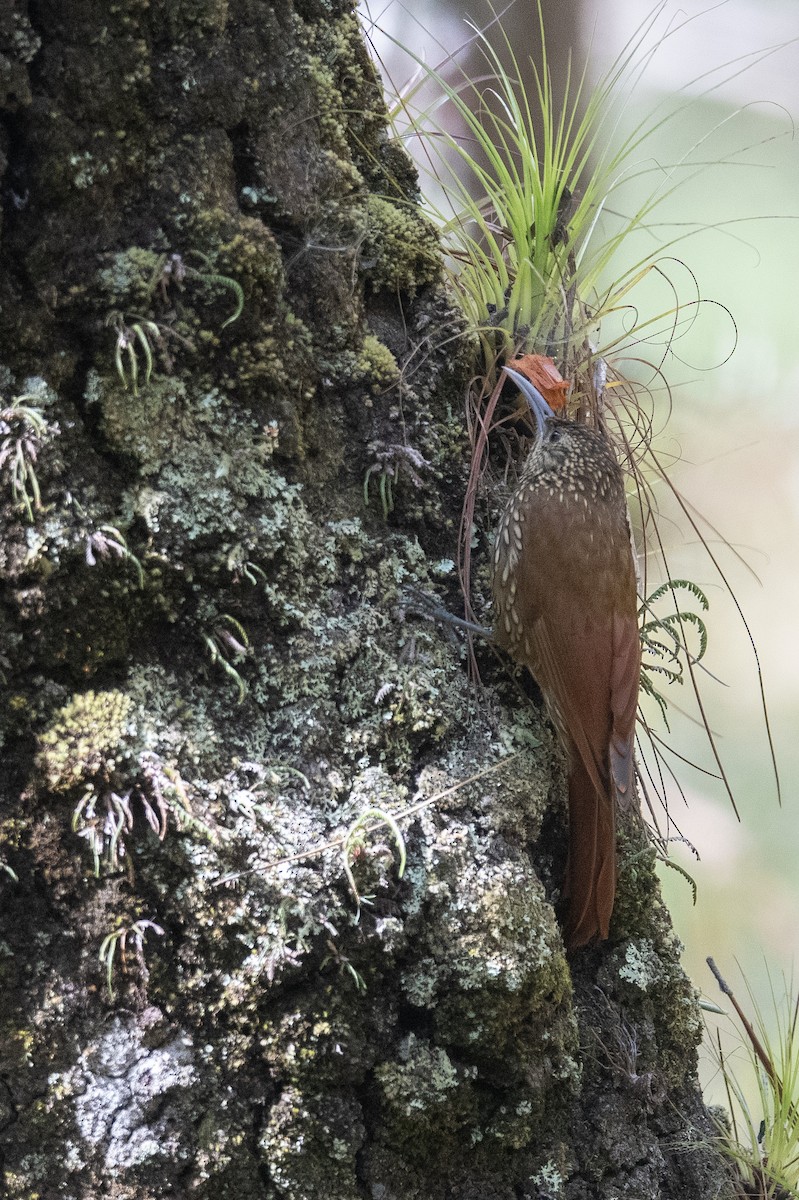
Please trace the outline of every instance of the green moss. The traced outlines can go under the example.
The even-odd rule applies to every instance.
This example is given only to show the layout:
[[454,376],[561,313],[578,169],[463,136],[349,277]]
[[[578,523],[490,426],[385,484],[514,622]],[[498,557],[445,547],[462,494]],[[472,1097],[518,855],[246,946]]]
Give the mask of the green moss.
[[669,1088],[681,1087],[695,1069],[694,1047],[701,1041],[703,1026],[694,991],[680,966],[681,945],[674,934],[660,894],[660,887],[654,868],[654,850],[644,841],[638,823],[624,821],[619,831],[621,868],[611,934],[623,938],[610,951],[605,969],[630,1018],[640,1021],[643,1013],[654,1030],[656,1059],[659,1076]]
[[16,1028],[9,1022],[5,1029],[1,1025],[0,1042],[3,1048],[3,1068],[5,1072],[17,1074],[21,1074],[30,1069],[32,1058],[32,1052],[36,1045],[36,1038],[33,1030]]
[[245,290],[246,305],[250,305],[257,299],[260,309],[272,310],[283,291],[284,283],[281,252],[274,237],[261,220],[241,216],[236,219],[233,232],[218,247],[214,269],[237,280]]
[[418,193],[417,177],[412,162],[402,148],[388,141],[386,134],[386,117],[382,86],[367,52],[362,31],[356,18],[351,13],[344,13],[339,20],[321,22],[311,29],[311,44],[320,61],[327,67],[338,94],[338,107],[353,161],[373,191],[391,192],[412,201]]
[[[171,561],[204,539],[215,538],[219,545],[219,559],[224,562],[232,552],[235,561],[253,562],[261,568],[279,556],[284,569],[269,583],[278,594],[289,573],[305,565],[310,528],[298,485],[288,483],[276,467],[273,456],[281,434],[277,425],[265,427],[247,412],[236,412],[226,394],[214,387],[190,390],[180,378],[155,376],[136,398],[124,390],[117,377],[90,372],[85,397],[100,408],[103,431],[113,449],[136,460],[142,479],[127,495],[125,521],[143,517],[156,547]],[[295,587],[286,588],[286,598],[290,601]]]
[[364,378],[369,381],[372,393],[376,393],[385,390],[398,381],[400,372],[396,359],[389,349],[378,338],[368,333],[364,339],[358,359],[358,367]]
[[365,268],[365,276],[376,290],[402,291],[412,296],[421,288],[436,281],[440,274],[440,252],[435,231],[414,208],[396,203],[379,196],[369,195],[367,202],[367,230],[362,253],[362,262],[368,264]]
[[[342,167],[349,172],[354,170],[351,164],[350,153],[342,117],[342,98],[329,65],[316,55],[309,55],[306,61],[304,73],[311,90],[311,104],[315,114],[315,119],[327,150],[335,155]],[[353,182],[360,181],[358,176],[351,176]]]
[[[278,426],[281,452],[282,457],[303,461],[308,453],[307,415],[314,396],[315,361],[313,341],[305,323],[287,309],[274,319],[261,322],[252,338],[236,340],[225,359],[223,385],[238,401],[250,403]],[[340,438],[328,437],[325,448],[328,452],[338,446]],[[326,458],[316,461],[315,471],[320,474]],[[327,410],[327,419],[332,420],[332,411]]]
[[[194,216],[184,236],[210,260],[205,273],[224,275],[242,287],[246,302],[237,323],[221,328],[234,303],[230,290],[205,287],[200,278],[188,279],[181,294],[181,305],[192,304],[191,311],[182,308],[186,329],[202,359],[212,365],[214,381],[234,398],[237,413],[247,404],[260,416],[264,424],[274,420],[279,426],[281,455],[301,459],[307,452],[305,419],[314,397],[318,353],[306,323],[291,308],[285,298],[286,284],[280,248],[262,220],[230,213],[229,209],[212,204]],[[187,361],[182,352],[174,356],[181,362]],[[188,261],[200,262],[187,252]]]
[[[449,641],[431,626],[411,626],[392,617],[405,584],[424,570],[423,554],[415,541],[398,535],[377,542],[357,519],[330,522],[324,540],[297,523],[304,518],[299,510],[284,528],[274,530],[272,560],[283,585],[263,588],[271,611],[281,624],[293,624],[292,640],[285,654],[273,654],[269,646],[253,665],[258,677],[251,692],[258,705],[272,710],[279,704],[281,737],[287,754],[309,753],[316,740],[349,763],[369,753],[401,774],[409,769],[421,747],[440,744],[469,719],[469,686]],[[361,603],[343,611],[336,603],[336,594],[325,591],[335,578],[344,590],[356,589]],[[300,622],[289,610],[292,604],[303,610]],[[280,599],[284,616],[276,606]]]
[[335,84],[343,114],[348,123],[357,122],[360,130],[364,121],[370,116],[375,123],[385,127],[385,112],[380,85],[373,65],[365,50],[362,31],[356,18],[348,13],[338,21],[320,23],[309,31],[309,42],[328,71]]
[[[448,1042],[465,1047],[479,1061],[493,1061],[497,1055],[508,1060],[508,1076],[535,1070],[543,1055],[554,1055],[548,1071],[556,1077],[570,1072],[562,1057],[575,1040],[571,1007],[571,980],[551,909],[530,869],[509,862],[499,866],[486,860],[477,874],[464,865],[463,892],[454,899],[459,924],[437,984],[441,994],[436,1014],[436,1024]],[[530,1088],[529,1096],[537,1108],[542,1104],[549,1087]]]
[[117,760],[129,756],[136,737],[136,725],[132,718],[132,703],[126,695],[118,691],[95,692],[91,690],[76,695],[56,713],[50,725],[39,737],[39,749],[36,762],[47,786],[52,792],[67,792],[98,776],[109,777],[117,767]]

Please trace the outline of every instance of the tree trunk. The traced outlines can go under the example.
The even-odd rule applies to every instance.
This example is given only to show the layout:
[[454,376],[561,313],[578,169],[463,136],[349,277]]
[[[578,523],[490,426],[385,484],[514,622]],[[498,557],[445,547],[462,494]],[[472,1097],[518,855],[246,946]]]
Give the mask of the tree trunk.
[[[550,727],[489,650],[479,650],[487,691],[475,699],[458,640],[412,611],[411,586],[459,603],[453,563],[468,461],[463,404],[470,350],[441,282],[437,239],[416,210],[413,170],[386,134],[383,100],[346,0],[0,1],[0,163],[3,204],[0,295],[1,812],[0,1141],[8,1199],[190,1196],[251,1200],[572,1197],[710,1197],[727,1193],[694,1074],[700,1018],[655,881],[653,855],[634,826],[622,831],[622,870],[611,941],[566,960],[555,912],[565,855],[564,768]],[[476,605],[487,613],[487,539],[501,499],[487,489],[477,540]],[[428,800],[397,832],[362,813],[397,809]]]

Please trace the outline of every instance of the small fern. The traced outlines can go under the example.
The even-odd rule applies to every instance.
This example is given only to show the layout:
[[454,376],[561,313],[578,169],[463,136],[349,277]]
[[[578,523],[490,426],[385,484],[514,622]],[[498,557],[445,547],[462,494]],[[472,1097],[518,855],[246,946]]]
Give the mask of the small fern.
[[[667,684],[683,684],[686,658],[697,664],[706,654],[708,639],[706,623],[700,613],[691,609],[681,609],[676,598],[677,591],[687,591],[695,598],[702,612],[708,612],[710,602],[700,587],[691,580],[677,579],[667,581],[655,589],[641,605],[638,616],[642,619],[640,634],[642,651],[641,690],[657,702],[667,728],[667,700],[655,685],[653,676],[664,677]],[[675,610],[662,616],[654,613],[654,606],[666,596],[671,597]],[[689,650],[685,629],[692,626],[698,636],[699,645],[696,651]]]

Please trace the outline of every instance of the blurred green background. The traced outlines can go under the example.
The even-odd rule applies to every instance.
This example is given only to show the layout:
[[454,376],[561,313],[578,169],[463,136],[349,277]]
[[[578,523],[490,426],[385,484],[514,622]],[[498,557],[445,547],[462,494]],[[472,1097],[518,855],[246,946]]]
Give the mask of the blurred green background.
[[[652,50],[628,111],[629,120],[683,106],[682,112],[653,135],[636,159],[649,171],[644,187],[684,159],[681,185],[659,209],[641,244],[664,245],[680,232],[691,235],[664,253],[681,260],[663,264],[685,307],[679,333],[663,361],[674,405],[658,443],[662,454],[673,459],[671,478],[696,511],[711,524],[703,527],[749,624],[760,660],[783,792],[779,807],[765,730],[754,653],[741,618],[693,533],[662,489],[664,537],[669,551],[671,575],[695,580],[710,598],[708,667],[722,683],[705,676],[702,695],[738,805],[739,823],[719,781],[673,760],[686,800],[670,787],[670,812],[700,857],[674,843],[672,854],[699,886],[695,907],[689,885],[674,871],[662,868],[663,889],[685,950],[684,966],[696,985],[717,1003],[721,998],[704,960],[712,954],[742,1000],[746,995],[742,972],[760,1004],[770,1008],[770,977],[781,991],[783,974],[790,978],[799,945],[799,632],[799,326],[795,293],[799,270],[799,136],[792,125],[799,112],[799,6],[795,0],[732,0],[716,6],[666,3],[655,10],[635,0],[613,0],[605,4],[544,3],[549,58],[556,78],[564,79],[570,47],[578,67],[589,57],[591,75],[598,79],[644,21],[656,20],[646,44]],[[487,3],[393,2],[369,7],[371,18],[434,65],[467,40],[466,16],[483,26],[492,19]],[[670,689],[670,742],[682,756],[714,769],[688,686]],[[519,59],[540,55],[535,0],[516,0],[501,18]],[[635,302],[643,312],[664,307],[666,284],[655,281],[636,290]],[[389,43],[377,41],[396,84],[409,69]],[[665,337],[657,336],[634,352],[655,361],[663,357]],[[722,1099],[710,1062],[703,1069],[710,1099]],[[660,395],[660,425],[668,415],[665,395]],[[635,261],[641,246],[628,247]]]

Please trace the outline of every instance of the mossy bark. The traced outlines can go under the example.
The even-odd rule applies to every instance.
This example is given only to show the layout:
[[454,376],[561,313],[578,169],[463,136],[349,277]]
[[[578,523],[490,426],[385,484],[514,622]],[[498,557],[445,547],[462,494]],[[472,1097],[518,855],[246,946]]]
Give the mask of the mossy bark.
[[[639,833],[625,830],[619,898],[611,941],[566,961],[555,912],[565,853],[563,763],[539,710],[487,651],[484,696],[474,699],[459,642],[413,613],[412,586],[458,601],[452,565],[468,465],[463,405],[470,351],[441,281],[437,239],[416,210],[414,172],[387,136],[381,96],[350,5],[342,0],[195,0],[53,3],[0,0],[0,163],[3,203],[0,293],[1,746],[0,1135],[5,1196],[313,1200],[559,1197],[714,1197],[726,1192],[694,1074],[699,1016]],[[436,797],[404,824],[407,870],[388,831],[360,839],[350,855],[360,911],[337,849],[296,858],[352,829],[361,813]],[[487,490],[477,536],[477,607],[487,609],[486,548],[500,497]]]

